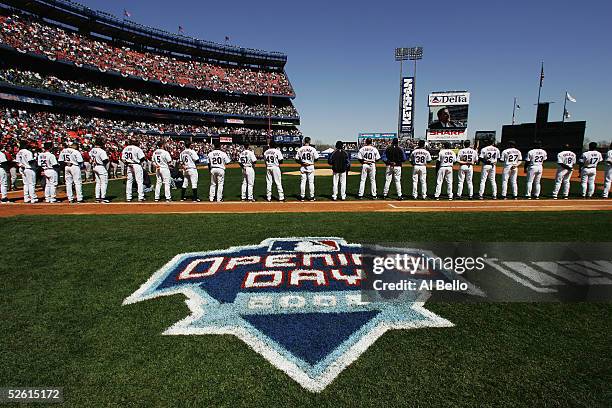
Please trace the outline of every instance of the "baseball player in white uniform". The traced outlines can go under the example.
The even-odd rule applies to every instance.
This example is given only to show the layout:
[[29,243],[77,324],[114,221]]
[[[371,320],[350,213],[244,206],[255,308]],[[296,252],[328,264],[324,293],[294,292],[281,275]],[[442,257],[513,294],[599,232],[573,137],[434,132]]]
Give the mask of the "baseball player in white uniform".
[[539,198],[541,187],[540,183],[543,170],[543,164],[547,158],[547,152],[541,148],[541,142],[534,142],[534,149],[529,150],[525,162],[525,170],[527,173],[527,182],[526,195],[527,199],[531,199],[533,195],[537,200]]
[[172,161],[172,157],[168,151],[164,149],[164,142],[160,140],[157,144],[157,148],[152,155],[152,160],[155,167],[156,180],[154,200],[157,202],[160,200],[162,184],[164,187],[164,193],[166,202],[171,202],[171,178],[170,165]]
[[19,168],[19,171],[22,176],[24,195],[24,203],[36,203],[38,200],[35,190],[35,173],[33,168],[36,162],[33,153],[29,150],[28,142],[24,140],[20,144],[20,149],[15,156],[15,160]]
[[108,203],[106,196],[109,175],[107,170],[109,162],[109,158],[104,148],[104,140],[100,139],[96,139],[94,146],[89,153],[90,160],[95,181],[95,198],[98,203]]
[[581,176],[582,196],[583,198],[587,197],[591,198],[595,191],[595,183],[597,166],[603,159],[602,155],[597,149],[597,143],[592,141],[589,145],[589,150],[584,152],[583,153],[579,161],[581,169]]
[[483,163],[481,171],[481,177],[479,191],[479,199],[483,200],[487,179],[490,182],[492,190],[492,198],[497,199],[496,169],[496,164],[500,157],[500,150],[494,145],[492,140],[489,140],[484,148],[481,149],[480,154],[480,161]]
[[208,164],[211,175],[211,183],[209,191],[209,199],[212,203],[216,199],[217,203],[223,201],[224,178],[226,165],[230,163],[231,160],[227,154],[220,150],[220,143],[216,140],[214,144],[215,149],[208,154],[209,161]]
[[419,140],[418,144],[418,148],[412,151],[410,156],[410,160],[413,165],[413,198],[417,200],[418,194],[418,188],[419,182],[421,186],[422,199],[427,199],[427,180],[426,182],[427,171],[426,164],[432,160],[431,154],[425,148],[425,140]]
[[378,149],[372,146],[372,139],[367,138],[364,146],[359,151],[357,157],[362,165],[361,177],[358,195],[358,199],[362,199],[364,195],[366,180],[369,177],[371,188],[372,199],[377,199],[376,176],[376,161],[380,160],[381,157]]
[[507,199],[508,185],[510,182],[514,199],[518,199],[518,184],[517,180],[518,174],[518,168],[522,159],[522,153],[517,149],[515,142],[511,141],[508,144],[508,148],[504,149],[501,154],[501,160],[504,164],[502,176],[502,188],[501,195],[503,199]]
[[469,198],[473,199],[473,179],[474,165],[476,165],[478,161],[478,152],[474,149],[470,147],[471,143],[469,140],[465,140],[463,144],[464,147],[457,153],[457,160],[460,165],[458,176],[457,194],[457,198],[461,199],[463,191],[464,181],[467,183],[468,193]]
[[47,141],[44,146],[44,151],[38,155],[37,162],[38,160],[38,165],[42,170],[42,174],[45,178],[45,202],[49,203],[53,203],[57,202],[56,197],[56,190],[58,182],[58,175],[57,170],[60,168],[56,157],[51,151],[53,144]]
[[310,201],[315,201],[315,184],[314,179],[315,175],[314,170],[315,170],[314,163],[319,159],[319,155],[315,148],[310,145],[311,137],[305,137],[303,141],[303,146],[298,149],[295,158],[300,165],[301,180],[300,187],[300,201],[304,201],[306,194],[306,185],[308,184],[310,195]]
[[123,150],[121,155],[121,159],[125,166],[127,172],[126,189],[126,201],[130,202],[132,199],[132,190],[133,182],[136,181],[138,194],[138,201],[142,202],[145,201],[144,192],[143,169],[142,164],[145,160],[145,155],[141,148],[137,145],[137,141],[131,140]]
[[266,187],[267,201],[271,201],[272,197],[272,189],[273,183],[276,185],[280,202],[285,200],[283,191],[280,164],[282,164],[283,156],[281,152],[275,146],[273,142],[270,142],[270,146],[264,153],[264,158],[267,170],[266,175]]
[[8,199],[8,183],[9,163],[5,154],[2,150],[3,150],[3,146],[0,146],[0,203],[4,204],[9,202]]
[[453,199],[453,165],[456,160],[456,155],[450,148],[451,146],[449,142],[445,142],[442,149],[439,152],[437,163],[438,170],[437,173],[437,181],[435,195],[436,200],[439,200],[444,181],[447,185],[447,193],[449,201]]
[[[67,196],[70,203],[82,203],[83,199],[82,188],[82,175],[81,171],[83,164],[83,158],[81,154],[77,149],[77,144],[73,143],[71,148],[68,143],[63,143],[64,148],[59,155],[59,162],[64,165],[66,189]],[[75,190],[76,192],[76,202],[75,199]]]
[[241,198],[243,202],[247,200],[253,202],[255,201],[253,194],[255,175],[255,164],[257,160],[255,155],[251,149],[249,143],[244,143],[244,150],[239,154],[238,162],[242,170],[243,179],[241,189]]
[[[191,142],[185,142],[185,149],[180,154],[179,159],[183,168],[184,179],[181,192],[181,200],[185,202],[186,198],[185,195],[187,187],[191,184],[193,195],[192,201],[196,202],[200,201],[198,194],[198,179],[197,162],[199,161],[199,157],[196,151],[190,148]],[[210,163],[210,156],[209,161]]]
[[569,146],[565,145],[565,150],[557,154],[557,163],[558,167],[556,173],[555,184],[552,196],[554,199],[558,199],[558,194],[563,185],[563,198],[568,199],[570,188],[570,181],[573,171],[573,167],[577,160],[576,154],[569,150]]
[[603,194],[603,198],[608,198],[609,193],[612,183],[612,144],[611,144],[607,153],[605,163],[606,167],[605,174],[605,178]]

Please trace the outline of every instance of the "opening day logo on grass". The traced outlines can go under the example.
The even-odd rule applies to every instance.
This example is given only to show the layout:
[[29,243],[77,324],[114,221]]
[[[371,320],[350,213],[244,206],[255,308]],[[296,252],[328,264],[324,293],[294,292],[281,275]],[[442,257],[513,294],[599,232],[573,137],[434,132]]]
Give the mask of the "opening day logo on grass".
[[[392,299],[362,297],[362,284],[365,274],[364,245],[347,243],[343,238],[274,238],[265,240],[259,245],[237,247],[216,251],[179,254],[154,274],[140,289],[124,300],[125,305],[159,297],[182,293],[192,314],[169,328],[163,334],[176,335],[231,334],[236,336],[304,387],[313,392],[320,392],[388,330],[453,326],[451,322],[425,309],[424,303],[430,294],[426,292],[404,292]],[[433,277],[450,278],[437,271],[430,271]],[[371,247],[383,252],[391,248]]]

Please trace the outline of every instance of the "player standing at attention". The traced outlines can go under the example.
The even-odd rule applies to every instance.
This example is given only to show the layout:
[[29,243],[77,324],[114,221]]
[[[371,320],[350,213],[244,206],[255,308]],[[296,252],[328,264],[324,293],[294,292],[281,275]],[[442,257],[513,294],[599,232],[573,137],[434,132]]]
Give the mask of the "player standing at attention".
[[558,166],[555,181],[555,185],[552,196],[556,200],[560,189],[563,184],[563,198],[568,199],[570,187],[570,181],[573,171],[573,166],[576,162],[576,154],[569,150],[569,145],[565,145],[565,150],[559,153],[557,157],[557,162]]
[[268,148],[264,153],[264,158],[267,170],[266,177],[266,187],[267,201],[271,201],[272,197],[272,191],[273,181],[276,185],[280,202],[285,200],[282,184],[280,165],[283,161],[283,154],[275,147],[274,142],[271,141]]
[[435,195],[436,200],[439,200],[444,180],[447,183],[447,193],[449,201],[453,199],[453,165],[456,160],[455,153],[450,149],[452,145],[448,142],[444,142],[443,149],[439,150],[438,159],[436,164],[437,170],[437,181]]
[[57,202],[56,197],[56,190],[58,182],[58,175],[57,170],[60,168],[56,157],[51,151],[53,144],[47,141],[44,145],[44,151],[38,155],[37,162],[38,160],[38,165],[42,170],[42,174],[45,179],[45,202],[49,203],[53,203]]
[[342,141],[337,141],[335,145],[336,150],[328,157],[328,163],[332,168],[333,175],[332,184],[332,200],[336,201],[338,194],[338,190],[340,190],[340,200],[346,200],[346,177],[351,165],[349,154],[344,149],[344,145]]
[[534,148],[528,151],[525,163],[525,171],[527,174],[527,179],[526,198],[531,200],[533,190],[533,196],[537,199],[539,199],[540,191],[541,189],[540,182],[543,170],[543,164],[547,157],[546,151],[541,148],[541,142],[537,140],[534,144]]
[[492,198],[497,199],[496,169],[496,164],[500,156],[500,150],[494,145],[493,140],[488,140],[485,147],[481,149],[479,158],[482,163],[481,176],[479,192],[479,199],[483,200],[487,180],[489,180],[492,188]]
[[398,200],[403,200],[402,193],[401,179],[402,163],[406,161],[406,156],[403,150],[399,146],[398,138],[394,138],[385,151],[383,159],[386,165],[385,179],[385,183],[383,191],[383,199],[386,199],[389,191],[392,178],[395,182],[397,197]]
[[170,154],[167,150],[164,150],[164,142],[160,140],[157,144],[157,148],[152,155],[152,160],[156,169],[155,174],[156,172],[155,198],[155,202],[159,202],[161,193],[161,186],[163,185],[166,202],[171,202],[171,192],[170,185],[171,181],[170,164],[172,162],[172,158]]
[[82,184],[82,175],[81,171],[83,164],[83,158],[80,152],[77,150],[78,146],[76,143],[73,143],[71,148],[68,143],[63,143],[63,149],[59,155],[59,162],[64,165],[66,189],[68,200],[71,204],[75,202],[75,196],[73,190],[73,183],[76,194],[76,203],[83,203]]
[[10,162],[8,161],[7,157],[3,151],[4,147],[0,145],[0,194],[1,200],[0,198],[0,203],[4,204],[8,203],[8,175],[10,166]]
[[130,140],[127,145],[123,150],[121,154],[121,159],[125,166],[127,171],[126,190],[126,201],[130,202],[132,199],[132,188],[134,179],[136,181],[138,194],[138,201],[143,202],[145,201],[144,194],[144,182],[143,175],[144,171],[142,164],[145,160],[145,155],[141,148],[137,146],[137,140]]
[[[193,196],[192,198],[193,202],[197,202],[201,201],[198,195],[198,173],[196,164],[199,160],[199,156],[195,150],[191,149],[191,142],[187,141],[185,144],[185,148],[180,154],[179,159],[182,165],[183,169],[184,178],[181,193],[181,200],[186,201],[185,195],[187,187],[191,184]],[[209,161],[210,163],[210,156]]]
[[214,141],[214,150],[208,154],[209,161],[208,164],[211,175],[211,183],[209,191],[209,199],[212,203],[216,197],[216,201],[219,202],[223,201],[224,178],[225,174],[225,166],[232,161],[227,154],[220,150],[220,141]]
[[94,141],[94,148],[90,150],[89,155],[91,162],[94,178],[96,183],[95,190],[95,195],[97,203],[107,203],[110,201],[106,199],[107,185],[108,187],[108,168],[109,158],[104,148],[104,139],[99,138]]
[[478,161],[478,152],[474,149],[470,147],[471,143],[468,139],[463,142],[463,148],[457,153],[457,160],[460,166],[458,177],[457,194],[457,198],[461,199],[463,190],[464,180],[467,183],[469,200],[473,198],[473,176],[474,166]]
[[518,171],[518,167],[522,159],[522,153],[517,149],[514,141],[510,141],[507,148],[501,153],[501,161],[504,162],[504,166],[502,176],[502,190],[501,195],[503,199],[507,199],[508,183],[511,182],[514,199],[518,199],[518,185],[517,181]]
[[605,163],[606,165],[605,178],[603,194],[603,198],[608,198],[609,193],[612,183],[612,144],[611,144],[607,153]]
[[427,199],[427,180],[426,182],[427,171],[426,164],[432,160],[431,154],[425,148],[425,140],[419,140],[418,144],[418,148],[412,151],[410,157],[411,162],[413,165],[413,198],[417,200],[418,194],[418,185],[420,181],[421,189],[422,199]]
[[238,160],[240,166],[242,170],[243,179],[241,189],[241,198],[243,202],[247,200],[253,202],[255,201],[253,194],[255,175],[254,167],[257,160],[255,155],[251,149],[250,151],[250,146],[248,142],[244,144],[244,150],[240,154]]
[[19,168],[19,171],[22,176],[24,196],[24,203],[34,203],[38,202],[35,190],[35,173],[33,169],[36,163],[33,154],[29,149],[28,141],[24,140],[20,142],[20,149],[15,156],[15,160]]
[[360,183],[358,195],[357,199],[363,199],[365,191],[366,177],[370,179],[372,199],[377,199],[376,176],[376,161],[380,160],[381,157],[378,149],[372,146],[372,138],[367,138],[363,147],[359,150],[357,158],[362,163],[362,167]]
[[579,161],[581,178],[582,194],[582,198],[592,197],[595,191],[596,168],[599,162],[603,161],[603,158],[601,154],[597,149],[597,143],[592,141],[589,145],[589,150],[583,153]]
[[304,145],[297,150],[295,159],[300,165],[301,178],[300,189],[300,201],[304,201],[306,194],[306,186],[307,182],[310,194],[310,201],[315,201],[315,189],[314,176],[315,178],[314,169],[315,171],[314,162],[318,161],[319,155],[315,148],[310,145],[311,137],[305,137],[303,141]]

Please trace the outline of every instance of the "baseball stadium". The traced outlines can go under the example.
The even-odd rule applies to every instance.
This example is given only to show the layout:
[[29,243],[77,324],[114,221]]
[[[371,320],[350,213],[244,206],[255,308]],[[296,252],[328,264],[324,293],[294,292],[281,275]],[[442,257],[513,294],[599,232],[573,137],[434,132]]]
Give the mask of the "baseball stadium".
[[[178,4],[137,2],[49,0],[0,0],[0,228],[3,238],[0,267],[3,282],[0,387],[0,404],[35,406],[57,403],[71,407],[329,406],[452,407],[612,407],[612,211],[612,140],[599,134],[593,106],[586,108],[583,120],[570,120],[570,107],[579,113],[582,94],[563,89],[562,121],[550,119],[561,105],[544,100],[545,64],[535,58],[535,120],[520,122],[519,80],[498,92],[513,102],[512,121],[487,118],[498,106],[487,100],[494,76],[481,74],[473,81],[438,76],[440,67],[458,56],[441,51],[443,40],[425,36],[425,47],[385,48],[393,65],[372,77],[350,71],[348,60],[337,56],[354,52],[350,45],[331,57],[324,48],[346,44],[343,32],[311,49],[319,37],[281,32],[303,24],[285,21],[306,10],[269,6],[270,25],[263,24],[262,10],[241,3],[235,24],[250,17],[253,48],[202,38],[231,24],[212,20],[200,32],[181,24],[171,33],[161,18],[209,12],[230,13],[220,5]],[[347,10],[335,5],[321,21],[322,32],[347,13],[355,18],[366,10]],[[364,50],[382,47],[347,23]],[[369,113],[350,112],[345,121],[340,100]],[[370,16],[397,21],[383,5]],[[600,79],[584,74],[584,90]],[[379,80],[393,85],[389,92],[377,90]],[[397,23],[393,35],[413,32]],[[285,45],[287,53],[260,49],[266,48]],[[380,109],[372,105],[386,98],[392,102]],[[363,70],[376,70],[378,65],[363,61]],[[564,69],[560,59],[545,70]],[[612,69],[610,58],[600,65]]]

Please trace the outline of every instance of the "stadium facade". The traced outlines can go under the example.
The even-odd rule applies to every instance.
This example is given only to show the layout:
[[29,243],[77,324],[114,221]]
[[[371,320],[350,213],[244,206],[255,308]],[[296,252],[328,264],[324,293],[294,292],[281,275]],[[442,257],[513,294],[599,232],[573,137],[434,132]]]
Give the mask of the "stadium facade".
[[[60,0],[0,0],[0,106],[5,123],[18,115],[19,129],[41,127],[28,121],[42,119],[46,123],[59,117],[64,124],[56,129],[59,137],[64,133],[90,135],[96,122],[105,122],[105,128],[122,135],[162,136],[211,141],[217,139],[226,144],[240,144],[246,141],[260,146],[272,139],[288,146],[301,145],[300,117],[292,102],[295,93],[284,69],[287,58],[285,54],[212,43],[144,26],[73,2]],[[15,137],[40,138],[40,134],[7,134],[6,129],[2,138]]]

